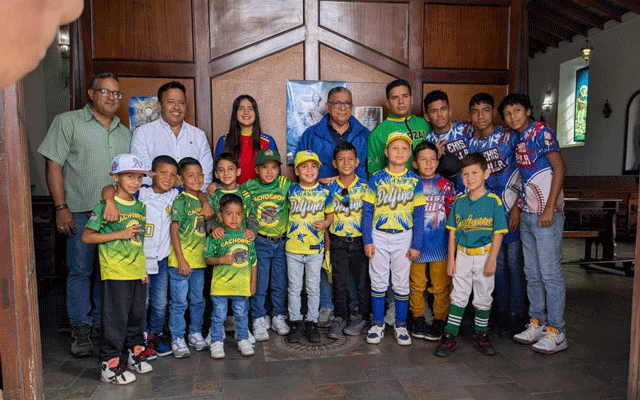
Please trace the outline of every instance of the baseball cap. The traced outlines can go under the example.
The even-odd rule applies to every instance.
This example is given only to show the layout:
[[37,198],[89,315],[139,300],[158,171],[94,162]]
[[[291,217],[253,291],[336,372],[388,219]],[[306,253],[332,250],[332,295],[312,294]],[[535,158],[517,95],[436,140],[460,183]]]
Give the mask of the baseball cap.
[[148,176],[156,175],[156,173],[152,171],[146,170],[142,161],[136,156],[132,154],[126,153],[115,156],[111,162],[111,170],[110,175],[128,172],[135,172],[142,173]]
[[276,163],[282,164],[280,154],[276,151],[272,149],[262,149],[257,152],[255,159],[255,165],[257,166],[272,160],[278,162]]
[[314,161],[320,166],[322,165],[317,154],[314,152],[307,150],[303,151],[301,151],[297,153],[295,159],[294,164],[296,168],[301,164],[306,161]]
[[399,139],[405,141],[410,145],[408,146],[412,146],[413,142],[412,140],[406,133],[402,132],[393,132],[388,135],[385,146],[386,147],[392,142]]

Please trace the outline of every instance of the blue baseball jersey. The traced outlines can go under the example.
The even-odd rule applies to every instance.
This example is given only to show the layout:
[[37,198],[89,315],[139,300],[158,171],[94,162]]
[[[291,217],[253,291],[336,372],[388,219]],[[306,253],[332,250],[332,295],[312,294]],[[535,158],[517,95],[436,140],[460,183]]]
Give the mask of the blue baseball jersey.
[[297,254],[317,254],[323,251],[324,247],[324,231],[318,231],[311,226],[315,222],[325,220],[325,209],[329,192],[325,186],[318,183],[311,187],[305,187],[297,183],[291,185],[288,192],[289,208],[289,217],[287,231],[286,251]]
[[362,226],[363,198],[365,193],[368,189],[367,183],[363,181],[356,176],[354,181],[349,185],[345,187],[342,183],[339,178],[335,180],[328,186],[329,194],[327,201],[326,213],[334,213],[334,218],[329,228],[330,233],[342,237],[358,237],[362,236]]
[[[516,160],[520,171],[522,188],[520,196],[520,206],[523,211],[534,213],[543,213],[550,193],[552,179],[554,171],[547,157],[547,153],[559,150],[559,145],[554,132],[545,122],[534,121],[520,133],[520,139],[516,146]],[[564,199],[563,192],[561,189],[554,208],[561,211],[564,207]]]
[[[467,145],[468,138],[473,134],[473,126],[469,123],[465,122],[455,121],[449,131],[442,133],[436,133],[434,129],[427,135],[426,140],[432,143],[436,144],[441,140],[446,140],[447,142],[444,147],[445,151],[451,153],[459,160],[469,153]],[[465,193],[466,189],[459,174],[456,174],[456,182],[454,182],[457,194],[461,195]]]
[[422,246],[420,250],[420,257],[414,262],[427,262],[438,261],[447,259],[448,233],[446,227],[447,217],[449,214],[455,198],[455,193],[452,182],[438,175],[434,177],[426,179],[421,179],[422,188],[425,198],[424,227],[424,232],[422,238]]
[[473,200],[466,194],[458,198],[455,202],[446,225],[447,229],[455,231],[455,239],[456,243],[469,248],[473,248],[482,247],[492,242],[494,234],[504,234],[508,232],[507,225],[501,201],[499,197],[487,190],[480,198]]

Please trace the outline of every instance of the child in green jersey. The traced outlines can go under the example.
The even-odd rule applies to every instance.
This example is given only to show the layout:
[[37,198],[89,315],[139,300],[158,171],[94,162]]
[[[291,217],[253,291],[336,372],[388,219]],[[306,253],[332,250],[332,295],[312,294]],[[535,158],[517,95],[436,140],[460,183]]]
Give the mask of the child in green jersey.
[[99,254],[103,296],[103,335],[100,355],[102,360],[101,377],[102,381],[118,384],[127,384],[136,380],[135,376],[121,365],[120,357],[124,348],[128,349],[128,367],[138,373],[152,372],[152,367],[145,359],[143,341],[143,323],[145,315],[145,305],[147,280],[145,255],[143,251],[144,227],[146,219],[146,206],[140,201],[134,198],[134,194],[139,190],[144,175],[154,175],[151,171],[143,170],[143,164],[136,156],[129,154],[120,154],[113,159],[111,165],[111,174],[117,186],[115,196],[115,200],[120,213],[118,220],[111,222],[102,219],[105,204],[102,200],[95,208],[82,234],[81,241],[88,244],[99,244]]
[[253,346],[249,339],[248,324],[249,298],[256,291],[257,262],[253,240],[246,238],[245,231],[242,226],[245,213],[242,200],[237,194],[227,193],[222,196],[219,202],[218,218],[222,221],[224,228],[224,236],[220,239],[212,237],[207,237],[204,253],[206,263],[214,266],[212,275],[211,290],[211,296],[213,307],[211,319],[211,338],[210,353],[212,358],[220,359],[225,357],[223,345],[224,332],[223,327],[227,312],[228,301],[231,300],[233,312],[236,323],[238,348],[243,356],[250,356],[254,354]]

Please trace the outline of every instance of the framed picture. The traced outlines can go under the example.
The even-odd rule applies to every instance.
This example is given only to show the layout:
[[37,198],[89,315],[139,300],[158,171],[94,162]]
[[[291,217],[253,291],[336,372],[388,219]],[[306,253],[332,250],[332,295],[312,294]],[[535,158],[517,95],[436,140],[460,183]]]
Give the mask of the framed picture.
[[132,132],[140,125],[153,121],[160,117],[160,110],[156,96],[133,96],[129,98],[129,127]]
[[640,90],[637,90],[630,98],[627,105],[625,117],[625,136],[623,164],[623,174],[638,174],[640,161]]

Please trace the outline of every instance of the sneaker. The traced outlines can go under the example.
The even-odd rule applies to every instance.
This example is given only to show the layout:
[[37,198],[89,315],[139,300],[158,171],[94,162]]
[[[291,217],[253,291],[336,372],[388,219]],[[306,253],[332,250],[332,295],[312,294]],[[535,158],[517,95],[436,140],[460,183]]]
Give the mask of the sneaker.
[[248,339],[243,339],[238,342],[238,349],[242,355],[242,356],[246,356],[245,357],[254,355],[254,348],[252,344],[250,343]]
[[276,315],[272,320],[271,325],[271,329],[277,332],[279,336],[284,336],[288,334],[290,330],[289,324],[288,326],[286,322],[286,317],[283,315]]
[[447,357],[453,353],[457,347],[457,337],[451,333],[447,332],[442,335],[440,343],[437,347],[435,351],[435,355],[439,357]]
[[95,323],[91,325],[90,337],[93,338],[100,338],[102,335],[102,327],[101,323]]
[[234,316],[227,316],[223,324],[223,331],[228,332],[236,331],[236,322]]
[[302,335],[302,321],[291,321],[291,324],[290,331],[287,337],[287,341],[290,343],[299,343]]
[[366,342],[370,344],[377,344],[381,341],[384,336],[385,326],[384,322],[377,321],[373,320],[371,326],[367,333]]
[[201,351],[207,348],[207,344],[199,331],[195,333],[190,333],[188,336],[188,344],[193,347],[197,351]]
[[90,336],[91,325],[83,323],[79,323],[71,327],[71,335],[73,339],[71,346],[71,352],[74,357],[88,357],[93,355],[94,351],[94,347],[91,341]]
[[271,330],[271,317],[268,315],[267,314],[264,318],[265,324],[265,329],[269,330],[270,328]]
[[171,345],[173,354],[175,358],[185,358],[190,356],[190,352],[183,338],[178,338],[174,340],[173,341]]
[[319,313],[319,315],[317,325],[319,327],[326,327],[330,326],[333,313],[333,310],[328,308],[320,308]]
[[135,372],[143,374],[150,372],[153,370],[152,366],[147,362],[144,353],[144,346],[135,346],[134,349],[129,349],[128,352],[129,353],[128,362],[129,368]]
[[444,320],[434,319],[431,325],[426,326],[425,334],[424,339],[431,341],[439,341],[444,333],[445,324]]
[[420,316],[412,319],[411,328],[411,335],[414,337],[423,339],[425,338],[426,330],[426,322],[424,316]]
[[[248,329],[248,339],[251,344],[255,344],[256,342],[256,340],[252,333]],[[234,333],[234,338],[237,342],[238,339],[237,334],[238,334],[237,329]],[[210,335],[210,331],[208,337],[208,342],[206,338],[205,341],[207,341],[207,344],[210,345],[211,341]]]
[[362,332],[362,330],[366,327],[368,322],[362,314],[356,314],[351,320],[347,326],[344,330],[344,334],[351,336],[359,336]]
[[146,332],[143,333],[144,337],[144,341],[143,343],[144,349],[143,353],[147,361],[152,361],[156,359],[157,358],[157,354],[155,350],[154,349],[153,338],[153,334],[149,334]]
[[128,384],[133,382],[137,379],[134,374],[130,372],[125,370],[122,366],[118,357],[114,357],[107,361],[103,361],[101,367],[101,379],[103,382],[117,384]]
[[321,340],[320,332],[318,330],[318,324],[314,322],[311,322],[307,321],[305,325],[305,334],[307,338],[310,343],[319,343]]
[[394,327],[394,333],[397,343],[400,345],[406,346],[411,345],[411,338],[406,327],[406,322],[397,322]]
[[552,327],[546,327],[544,333],[544,337],[532,346],[532,349],[537,352],[545,354],[551,354],[567,349],[567,343],[566,338],[564,333],[561,333],[556,329]]
[[330,338],[335,339],[340,339],[344,337],[343,331],[345,327],[345,323],[340,316],[333,319],[329,332],[327,336]]
[[530,323],[526,325],[526,329],[520,333],[513,336],[513,340],[519,343],[530,345],[535,343],[542,339],[545,336],[544,331],[545,326],[540,326],[538,319],[531,318]]
[[223,359],[225,356],[224,348],[223,343],[222,341],[217,341],[210,344],[210,354],[211,358],[216,359]]
[[496,352],[490,341],[489,336],[487,330],[482,332],[476,333],[473,334],[473,345],[477,348],[479,352],[485,355],[491,356],[496,354]]
[[385,314],[384,321],[386,325],[393,326],[395,323],[395,303],[393,300],[392,302],[388,304],[388,306],[387,310]]
[[267,329],[267,325],[264,317],[253,320],[253,334],[256,340],[260,342],[269,340],[269,335]]
[[154,349],[157,355],[161,357],[167,356],[172,354],[171,343],[169,339],[163,332],[153,336],[152,342],[154,345]]

